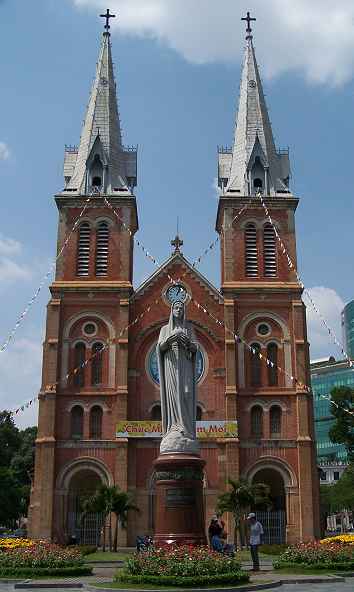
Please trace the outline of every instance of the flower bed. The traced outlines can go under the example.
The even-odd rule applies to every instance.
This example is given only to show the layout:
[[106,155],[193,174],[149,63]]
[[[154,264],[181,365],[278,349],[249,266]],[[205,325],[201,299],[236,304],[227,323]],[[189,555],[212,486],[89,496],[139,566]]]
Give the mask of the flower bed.
[[316,569],[321,570],[341,570],[346,571],[354,569],[354,547],[350,543],[336,542],[323,544],[322,542],[312,542],[308,543],[303,543],[289,547],[285,552],[280,555],[279,559],[272,563],[275,569],[290,568]]
[[321,540],[321,544],[342,543],[350,544],[354,545],[354,534],[343,534],[335,536],[326,538]]
[[241,571],[239,562],[235,559],[212,551],[207,547],[180,546],[168,548],[159,548],[144,552],[135,554],[127,560],[124,569],[118,571],[115,577],[115,582],[130,584],[148,584],[178,586],[203,586],[219,584],[237,584],[249,581],[249,575]]
[[[53,575],[90,575],[92,569],[84,565],[84,561],[80,552],[74,549],[64,548],[57,545],[41,541],[32,541],[23,539],[22,544],[12,545],[4,545],[0,550],[0,577],[14,576],[27,577],[34,575],[42,575],[46,576]],[[17,541],[19,543],[22,539],[8,539]],[[26,540],[28,544],[23,543]]]

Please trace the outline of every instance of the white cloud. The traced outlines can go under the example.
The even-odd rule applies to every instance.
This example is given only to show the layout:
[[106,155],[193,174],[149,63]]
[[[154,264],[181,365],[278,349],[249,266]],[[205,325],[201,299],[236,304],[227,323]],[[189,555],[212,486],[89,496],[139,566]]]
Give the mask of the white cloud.
[[[287,71],[298,71],[310,82],[328,84],[332,86],[344,83],[352,77],[354,69],[354,3],[350,0],[342,0],[338,3],[328,0],[253,0],[252,12],[257,16],[254,32],[258,58],[265,76],[272,77]],[[110,6],[117,18],[111,20],[112,32],[116,29],[123,33],[154,38],[174,49],[190,62],[203,63],[218,61],[239,61],[244,38],[245,24],[239,20],[250,8],[247,0],[223,0],[219,2],[212,0],[111,0]],[[106,9],[106,0],[72,0],[77,7],[91,9],[98,12]]]
[[22,251],[22,244],[16,240],[5,236],[0,233],[0,290],[2,286],[2,283],[9,283],[17,281],[32,279],[33,275],[32,270],[27,264],[21,263],[16,262],[13,257],[20,254]]
[[8,147],[4,142],[0,142],[0,161],[9,159],[10,155],[10,151]]
[[[40,385],[41,367],[41,332],[37,329],[32,332],[37,338],[29,337],[18,339],[12,343],[11,347],[0,354],[0,391],[1,409],[15,410],[19,406],[34,398],[38,393]],[[17,424],[22,427],[29,425],[35,425],[37,421],[38,405],[32,404],[30,408],[25,410],[14,417]]]
[[5,236],[0,233],[0,256],[5,255],[16,255],[20,253],[22,249],[22,246],[20,242],[14,239],[5,237]]
[[[315,312],[306,295],[304,295],[304,299],[307,309],[308,337],[310,344],[310,351],[311,359],[333,355],[338,359],[344,358],[340,350],[334,343],[332,339],[317,313]],[[345,305],[342,299],[335,290],[321,286],[311,288],[308,290],[312,299],[318,310],[319,310],[329,326],[334,332],[339,342],[342,343],[341,319],[341,313]]]

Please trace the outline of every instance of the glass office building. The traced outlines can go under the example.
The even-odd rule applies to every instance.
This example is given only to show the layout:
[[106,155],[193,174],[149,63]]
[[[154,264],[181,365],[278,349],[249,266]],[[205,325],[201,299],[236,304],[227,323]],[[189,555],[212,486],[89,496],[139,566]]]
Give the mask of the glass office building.
[[345,344],[347,353],[351,359],[354,359],[354,299],[345,306],[342,312],[341,319],[343,336],[343,340]]
[[335,421],[331,412],[332,403],[324,397],[330,397],[331,390],[335,387],[345,386],[354,388],[354,367],[350,368],[345,360],[337,361],[332,357],[325,359],[311,362],[311,380],[314,399],[314,404],[315,426],[317,446],[317,460],[320,465],[333,462],[346,463],[347,459],[346,449],[343,445],[331,443],[329,436],[329,431]]

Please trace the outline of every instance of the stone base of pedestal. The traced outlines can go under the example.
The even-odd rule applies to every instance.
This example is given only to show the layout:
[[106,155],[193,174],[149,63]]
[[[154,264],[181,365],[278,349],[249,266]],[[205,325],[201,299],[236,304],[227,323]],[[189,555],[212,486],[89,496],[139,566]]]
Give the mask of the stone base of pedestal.
[[160,455],[155,461],[154,466],[156,473],[155,522],[154,545],[159,546],[178,544],[184,544],[203,545],[207,544],[205,533],[205,525],[203,495],[203,470],[205,463],[200,457],[181,453]]

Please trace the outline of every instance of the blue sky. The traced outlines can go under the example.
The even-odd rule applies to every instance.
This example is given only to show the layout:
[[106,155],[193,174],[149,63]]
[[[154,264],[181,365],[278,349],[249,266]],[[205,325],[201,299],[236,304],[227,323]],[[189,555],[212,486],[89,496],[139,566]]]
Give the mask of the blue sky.
[[[139,144],[137,193],[140,225],[139,238],[161,262],[168,257],[178,215],[186,256],[193,261],[213,239],[217,202],[215,186],[217,144],[231,145],[243,51],[243,25],[238,21],[247,9],[254,10],[258,20],[254,28],[256,50],[278,148],[290,146],[293,191],[302,198],[297,213],[297,239],[300,274],[324,315],[340,336],[339,312],[344,303],[354,298],[354,280],[352,269],[354,99],[354,8],[345,0],[336,7],[326,0],[312,0],[310,8],[305,0],[269,0],[266,11],[260,0],[255,0],[252,7],[242,0],[193,0],[111,0],[110,7],[121,16],[115,19],[112,40],[124,140],[126,144]],[[18,0],[0,2],[2,90],[0,98],[0,164],[1,186],[0,219],[0,296],[3,313],[0,318],[0,335],[2,343],[49,267],[56,248],[57,213],[52,195],[63,187],[62,170],[64,144],[77,143],[95,69],[103,23],[97,16],[107,4],[99,0],[37,0],[35,4]],[[13,408],[37,394],[40,381],[41,352],[48,290],[46,285],[5,353],[0,353],[0,406]],[[309,322],[312,357],[339,353],[311,312]],[[219,286],[219,252],[211,251],[200,269],[209,279]],[[153,265],[135,248],[135,281],[137,285],[154,271]],[[21,415],[21,425],[34,422],[35,410]]]

